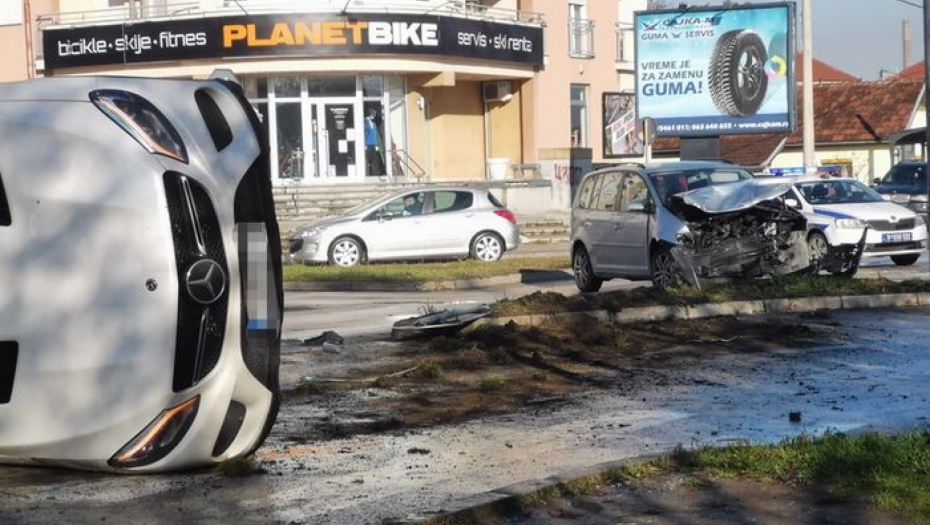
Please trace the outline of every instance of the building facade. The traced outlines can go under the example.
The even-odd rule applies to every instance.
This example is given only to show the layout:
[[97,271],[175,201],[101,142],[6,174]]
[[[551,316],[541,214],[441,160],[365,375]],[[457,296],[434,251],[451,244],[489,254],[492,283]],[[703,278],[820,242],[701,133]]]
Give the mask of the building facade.
[[547,162],[604,161],[603,93],[633,92],[632,25],[633,11],[645,8],[645,0],[388,0],[198,0],[59,0],[42,5],[49,10],[37,13],[37,70],[47,76],[103,74],[205,79],[218,69],[230,71],[241,81],[268,129],[274,157],[274,180],[280,184],[323,185],[425,181],[472,181],[496,178],[564,176],[564,167],[556,174]]

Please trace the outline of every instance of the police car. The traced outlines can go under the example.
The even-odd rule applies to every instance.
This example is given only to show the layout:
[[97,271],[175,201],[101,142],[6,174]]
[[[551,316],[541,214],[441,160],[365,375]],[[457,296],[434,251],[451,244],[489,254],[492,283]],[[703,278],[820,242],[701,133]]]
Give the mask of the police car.
[[885,200],[878,193],[855,179],[844,178],[796,177],[788,202],[803,212],[808,220],[808,244],[812,259],[823,261],[821,267],[833,273],[854,274],[859,262],[851,263],[852,252],[861,251],[861,257],[867,258],[889,256],[896,265],[913,265],[927,246],[927,229],[923,218],[912,210]]

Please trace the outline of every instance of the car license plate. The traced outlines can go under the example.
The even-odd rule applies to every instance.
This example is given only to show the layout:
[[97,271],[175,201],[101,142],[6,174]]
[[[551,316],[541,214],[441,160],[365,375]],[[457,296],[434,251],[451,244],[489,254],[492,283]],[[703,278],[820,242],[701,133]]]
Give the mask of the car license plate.
[[905,232],[903,233],[886,233],[882,235],[882,243],[891,243],[908,242],[912,240],[912,234],[909,232]]

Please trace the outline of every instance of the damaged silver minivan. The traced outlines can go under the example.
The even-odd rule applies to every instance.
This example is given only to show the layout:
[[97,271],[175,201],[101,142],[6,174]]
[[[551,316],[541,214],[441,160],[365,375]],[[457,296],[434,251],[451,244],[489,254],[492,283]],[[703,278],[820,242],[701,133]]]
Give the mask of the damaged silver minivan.
[[573,204],[571,220],[572,265],[577,286],[583,292],[599,291],[603,281],[613,278],[650,279],[656,287],[665,287],[683,280],[698,286],[705,280],[787,274],[807,269],[811,264],[805,239],[806,219],[800,212],[786,205],[784,196],[791,188],[791,183],[774,179],[756,179],[746,170],[736,165],[720,162],[680,162],[657,165],[628,165],[591,172],[582,181]]

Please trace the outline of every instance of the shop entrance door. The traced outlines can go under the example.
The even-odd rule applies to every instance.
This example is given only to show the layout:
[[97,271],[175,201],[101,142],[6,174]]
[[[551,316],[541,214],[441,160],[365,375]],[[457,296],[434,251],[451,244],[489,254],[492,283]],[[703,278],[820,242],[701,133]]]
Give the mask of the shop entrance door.
[[318,119],[319,139],[319,171],[326,179],[351,180],[364,176],[363,170],[358,166],[358,137],[362,135],[362,129],[359,121],[360,113],[357,109],[357,103],[354,99],[334,101],[330,100],[316,102],[316,115]]

